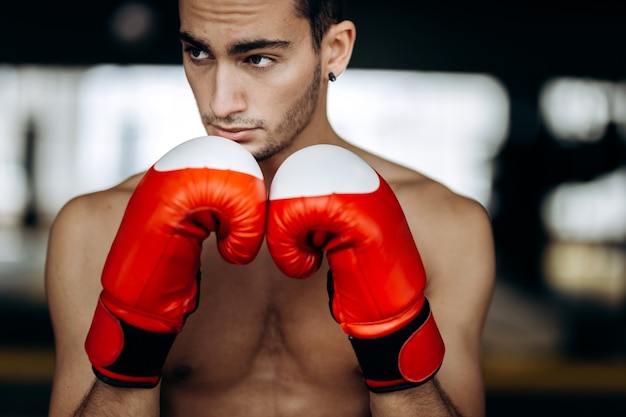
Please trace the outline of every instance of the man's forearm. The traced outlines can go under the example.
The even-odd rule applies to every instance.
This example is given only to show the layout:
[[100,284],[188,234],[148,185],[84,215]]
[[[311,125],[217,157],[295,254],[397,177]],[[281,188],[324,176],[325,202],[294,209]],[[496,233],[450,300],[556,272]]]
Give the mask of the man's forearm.
[[142,417],[155,417],[159,416],[159,399],[160,385],[152,389],[136,388],[116,388],[96,380],[89,391],[85,396],[74,414],[74,417],[86,416],[93,417],[105,417],[110,416],[123,417],[127,416]]
[[436,378],[427,383],[417,387],[405,390],[387,393],[378,394],[374,393],[370,393],[370,404],[373,417],[416,417],[420,416],[439,417],[462,417],[462,416],[436,380]]

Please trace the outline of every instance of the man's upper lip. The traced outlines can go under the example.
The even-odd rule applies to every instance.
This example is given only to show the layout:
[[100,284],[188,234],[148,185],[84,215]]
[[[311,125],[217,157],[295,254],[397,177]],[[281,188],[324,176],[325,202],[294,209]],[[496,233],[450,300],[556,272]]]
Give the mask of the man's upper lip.
[[242,131],[254,129],[251,127],[239,127],[235,126],[231,127],[225,127],[217,125],[212,125],[215,129],[227,132],[234,133],[240,132]]

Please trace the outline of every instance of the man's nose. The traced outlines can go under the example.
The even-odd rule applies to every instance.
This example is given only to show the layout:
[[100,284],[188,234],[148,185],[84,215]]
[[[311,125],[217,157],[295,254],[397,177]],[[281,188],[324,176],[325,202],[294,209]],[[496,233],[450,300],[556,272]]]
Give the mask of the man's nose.
[[211,109],[214,115],[219,118],[225,118],[231,115],[242,112],[246,109],[246,102],[244,93],[244,89],[242,77],[238,74],[236,69],[231,66],[227,65],[217,65],[214,71],[212,93],[210,100]]

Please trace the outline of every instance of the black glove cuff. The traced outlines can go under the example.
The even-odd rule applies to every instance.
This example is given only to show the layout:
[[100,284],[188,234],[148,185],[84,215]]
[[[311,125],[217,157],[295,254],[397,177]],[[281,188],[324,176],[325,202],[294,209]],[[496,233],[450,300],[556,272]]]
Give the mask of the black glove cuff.
[[379,387],[367,387],[374,392],[387,392],[405,389],[420,385],[428,381],[412,382],[406,380],[400,371],[398,362],[401,349],[405,343],[426,321],[430,314],[430,306],[426,298],[419,314],[410,322],[402,328],[388,335],[372,339],[362,339],[348,336],[355,352],[365,379],[375,381],[405,381],[391,386]]
[[124,338],[123,350],[114,362],[103,369],[119,375],[140,378],[157,378],[155,382],[147,381],[132,381],[112,378],[103,374],[94,368],[94,372],[99,379],[110,385],[120,387],[128,387],[151,388],[157,385],[162,368],[171,347],[178,333],[157,333],[144,330],[131,325],[120,320]]

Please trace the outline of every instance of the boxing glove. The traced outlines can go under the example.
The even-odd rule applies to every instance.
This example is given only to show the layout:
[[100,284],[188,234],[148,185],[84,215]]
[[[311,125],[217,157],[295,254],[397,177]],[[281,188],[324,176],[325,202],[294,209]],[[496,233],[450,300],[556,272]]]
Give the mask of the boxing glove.
[[380,175],[364,161],[346,149],[331,145],[315,145],[297,151],[285,160],[276,173],[270,189],[266,239],[271,256],[284,274],[294,278],[308,278],[320,268],[325,252],[328,260],[328,285],[331,314],[349,337],[360,365],[367,387],[374,392],[396,391],[419,385],[431,379],[442,365],[445,347],[424,293],[426,277],[422,261],[401,207],[390,187]]
[[237,143],[218,137],[201,137],[184,142],[167,153],[148,170],[131,197],[104,266],[101,279],[103,287],[85,344],[85,348],[96,376],[110,385],[128,387],[153,387],[159,382],[161,370],[171,346],[189,314],[196,309],[198,301],[200,255],[203,241],[214,231],[219,252],[226,261],[237,264],[246,264],[255,257],[263,241],[267,198],[262,172],[252,155]]

